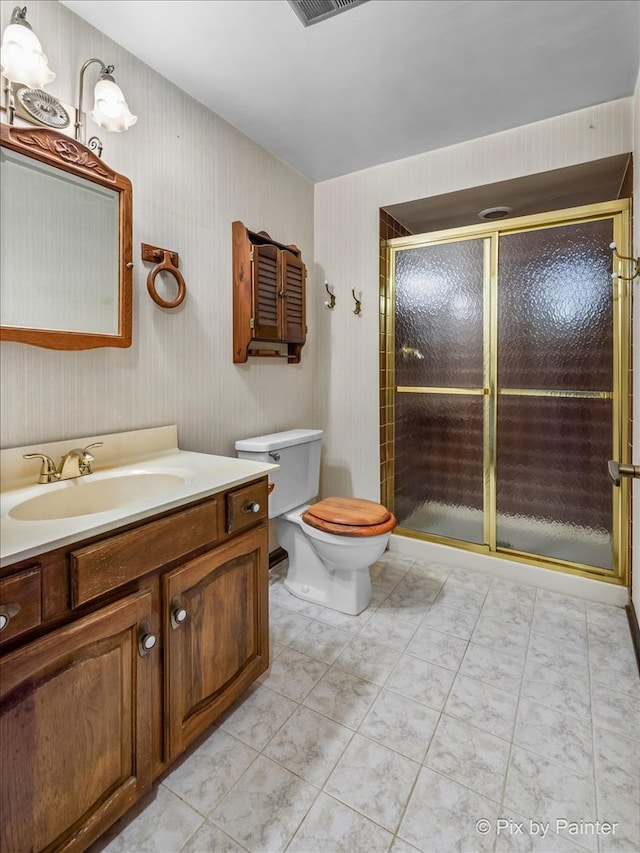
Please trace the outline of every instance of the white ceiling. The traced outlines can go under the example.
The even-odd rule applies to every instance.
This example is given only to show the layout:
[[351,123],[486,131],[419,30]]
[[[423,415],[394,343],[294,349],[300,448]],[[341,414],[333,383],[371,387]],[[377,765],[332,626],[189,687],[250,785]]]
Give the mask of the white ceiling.
[[633,94],[640,62],[640,0],[372,0],[305,29],[286,0],[63,0],[65,5],[288,164],[315,182]]

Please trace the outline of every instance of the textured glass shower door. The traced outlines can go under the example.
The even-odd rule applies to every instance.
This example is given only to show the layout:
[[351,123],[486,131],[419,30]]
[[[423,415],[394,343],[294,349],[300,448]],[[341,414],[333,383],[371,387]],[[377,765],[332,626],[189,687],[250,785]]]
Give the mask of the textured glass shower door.
[[489,257],[489,240],[482,238],[418,247],[397,252],[395,274],[395,486],[394,507],[400,526],[439,536],[481,544],[485,539],[484,506],[486,501],[484,456],[485,412],[484,306],[488,282],[486,270]]
[[391,490],[386,495],[403,531],[548,566],[622,580],[627,568],[629,482],[614,490],[606,472],[609,458],[626,461],[629,454],[628,409],[629,288],[622,279],[613,279],[612,239],[621,245],[628,226],[626,201],[510,221],[494,231],[480,227],[389,241],[392,320],[387,351],[393,354],[393,372],[387,388],[394,423],[394,468]]
[[612,219],[588,222],[502,235],[499,243],[497,348],[498,352],[497,455],[497,546],[604,569],[613,570],[613,489],[606,472],[613,445],[613,384],[614,376],[612,259],[609,245],[613,239]]

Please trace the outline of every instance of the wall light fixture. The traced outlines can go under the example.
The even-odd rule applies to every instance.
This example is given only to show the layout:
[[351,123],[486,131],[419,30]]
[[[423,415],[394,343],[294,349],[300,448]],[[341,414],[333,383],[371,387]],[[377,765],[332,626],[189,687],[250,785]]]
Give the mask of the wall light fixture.
[[97,149],[100,156],[103,146],[97,137],[92,137],[87,143],[86,138],[86,124],[83,117],[84,76],[87,69],[92,63],[98,63],[101,69],[98,81],[94,88],[94,106],[89,115],[93,122],[104,129],[114,132],[121,132],[136,124],[137,117],[131,113],[121,90],[112,76],[114,69],[113,65],[106,66],[100,59],[92,58],[84,63],[81,69],[79,79],[78,101],[76,109],[75,128],[75,138],[93,149]]
[[[55,75],[50,69],[40,43],[26,19],[27,8],[15,7],[9,24],[3,33],[2,46],[1,71],[6,80],[5,93],[5,102],[8,124],[14,124],[16,113],[21,118],[32,123],[63,130],[72,124],[68,108],[55,97],[41,88],[54,80]],[[100,67],[99,78],[94,89],[94,104],[89,116],[96,125],[112,132],[122,132],[136,123],[137,117],[131,113],[121,90],[113,78],[114,65],[106,65],[98,58],[91,58],[84,63],[80,71],[77,104],[75,108],[74,137],[101,155],[102,143],[97,136],[86,141],[86,116],[83,111],[84,77],[88,67],[96,62]]]
[[21,8],[17,6],[13,9],[9,25],[4,30],[1,49],[1,72],[11,82],[19,83],[32,88],[38,88],[46,85],[55,79],[55,73],[49,68],[47,58],[42,49],[40,42],[26,19],[27,6]]
[[55,80],[55,73],[49,68],[47,58],[42,49],[40,42],[26,18],[27,8],[16,6],[13,10],[9,25],[4,29],[0,54],[0,70],[5,79],[5,102],[9,123],[13,123],[15,112],[14,85],[40,91],[39,88]]

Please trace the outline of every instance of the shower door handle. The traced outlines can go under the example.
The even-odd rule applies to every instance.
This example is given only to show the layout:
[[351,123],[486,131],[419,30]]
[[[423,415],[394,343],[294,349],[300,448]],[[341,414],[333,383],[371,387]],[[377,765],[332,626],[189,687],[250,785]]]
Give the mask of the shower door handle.
[[608,472],[612,481],[615,486],[620,486],[621,478],[624,477],[640,478],[640,466],[637,466],[629,464],[620,463],[614,460],[609,460],[608,465]]

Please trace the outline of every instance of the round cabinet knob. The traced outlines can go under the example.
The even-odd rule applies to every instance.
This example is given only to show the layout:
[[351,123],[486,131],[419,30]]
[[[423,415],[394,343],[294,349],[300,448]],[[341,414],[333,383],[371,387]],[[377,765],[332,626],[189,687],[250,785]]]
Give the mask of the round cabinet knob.
[[173,619],[177,624],[181,624],[186,620],[187,616],[187,610],[183,607],[177,607],[173,612]]
[[16,604],[9,604],[4,606],[0,610],[0,631],[4,630],[8,625],[11,620],[20,610],[20,605]]
[[246,513],[256,513],[260,512],[261,508],[260,504],[255,501],[250,501],[243,506],[242,511]]
[[140,641],[140,645],[143,650],[147,652],[154,648],[157,642],[157,636],[151,633],[150,633],[143,636]]

